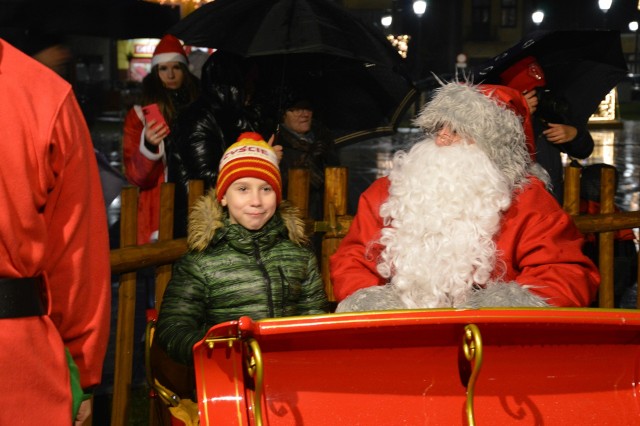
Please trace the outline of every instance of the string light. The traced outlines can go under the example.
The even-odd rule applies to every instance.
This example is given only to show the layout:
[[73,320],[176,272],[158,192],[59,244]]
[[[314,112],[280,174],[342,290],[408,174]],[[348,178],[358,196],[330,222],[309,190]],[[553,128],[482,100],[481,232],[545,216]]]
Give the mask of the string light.
[[407,54],[408,46],[409,41],[411,37],[408,35],[400,35],[396,36],[391,34],[387,36],[387,38],[395,49],[398,51],[402,58],[406,58]]

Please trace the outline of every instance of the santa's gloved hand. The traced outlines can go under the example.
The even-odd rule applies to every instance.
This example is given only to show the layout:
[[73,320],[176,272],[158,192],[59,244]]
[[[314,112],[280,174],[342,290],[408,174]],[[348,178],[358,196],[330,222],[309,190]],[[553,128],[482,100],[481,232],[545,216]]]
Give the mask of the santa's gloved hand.
[[478,287],[469,292],[466,302],[463,306],[459,306],[459,308],[468,308],[472,309],[496,307],[551,307],[544,298],[536,295],[527,289],[533,286],[525,286],[521,285],[516,282],[488,282],[485,287]]

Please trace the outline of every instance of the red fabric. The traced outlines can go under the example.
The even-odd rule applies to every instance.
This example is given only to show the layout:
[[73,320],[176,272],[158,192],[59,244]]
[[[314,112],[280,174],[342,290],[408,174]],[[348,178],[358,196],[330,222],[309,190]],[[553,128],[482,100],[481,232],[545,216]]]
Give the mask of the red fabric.
[[188,64],[188,59],[182,43],[174,36],[170,34],[166,34],[159,42],[154,51],[152,58],[152,66],[154,66],[162,63],[174,61]]
[[[497,248],[506,267],[506,273],[501,279],[505,281],[515,281],[521,284],[534,286],[529,290],[542,297],[547,298],[547,302],[557,307],[588,306],[595,298],[600,279],[597,268],[581,251],[583,239],[570,217],[564,212],[538,179],[532,177],[532,183],[516,199],[504,215],[502,229],[496,240]],[[343,240],[335,254],[330,258],[330,268],[335,298],[340,301],[359,289],[375,285],[383,285],[386,281],[376,272],[376,259],[383,248],[379,245],[374,245],[367,251],[370,242],[377,240],[383,225],[379,212],[381,204],[388,198],[389,179],[381,178],[374,182],[361,196],[357,213],[348,233]]]
[[141,151],[140,144],[144,125],[132,107],[125,118],[123,144],[123,159],[125,176],[131,184],[140,187],[137,223],[138,228],[137,241],[139,245],[149,243],[153,232],[158,231],[160,218],[160,188],[165,179],[165,166],[163,160],[152,160],[146,157]]
[[538,87],[542,87],[546,85],[546,81],[542,67],[541,67],[534,56],[527,56],[516,63],[503,72],[500,76],[503,84],[513,88],[520,92],[530,91]]
[[0,320],[0,391],[3,400],[0,418],[0,425],[71,425],[71,392],[64,348],[68,347],[79,369],[81,385],[87,387],[99,385],[109,335],[110,311],[110,274],[107,220],[95,154],[84,118],[73,94],[71,86],[47,68],[0,40],[0,92],[3,100],[0,104],[0,144],[4,159],[0,168],[0,202],[3,212],[0,216],[0,278],[44,276],[49,300],[49,313],[45,316]]

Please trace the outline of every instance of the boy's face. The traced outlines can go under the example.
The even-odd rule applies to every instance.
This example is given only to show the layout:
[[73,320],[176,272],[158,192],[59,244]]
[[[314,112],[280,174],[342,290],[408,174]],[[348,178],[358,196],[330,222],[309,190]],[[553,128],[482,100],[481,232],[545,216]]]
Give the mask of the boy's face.
[[266,181],[255,178],[248,177],[238,179],[231,184],[221,201],[222,206],[226,206],[229,212],[230,222],[234,224],[239,224],[250,230],[258,230],[262,228],[275,213],[277,206],[277,199],[275,191]]

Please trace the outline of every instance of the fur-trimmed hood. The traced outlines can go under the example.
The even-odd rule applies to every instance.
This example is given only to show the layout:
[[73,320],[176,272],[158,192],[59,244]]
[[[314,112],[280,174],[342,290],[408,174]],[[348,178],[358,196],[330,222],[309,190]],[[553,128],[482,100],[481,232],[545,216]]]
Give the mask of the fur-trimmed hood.
[[[217,201],[215,191],[213,188],[205,195],[201,197],[195,204],[189,216],[188,233],[188,245],[190,250],[197,251],[203,251],[213,240],[217,231],[223,228],[226,214],[222,205]],[[301,245],[308,243],[308,238],[305,232],[305,224],[299,213],[299,209],[287,201],[283,201],[278,208],[276,214],[279,214],[288,232],[289,239],[296,244]]]

